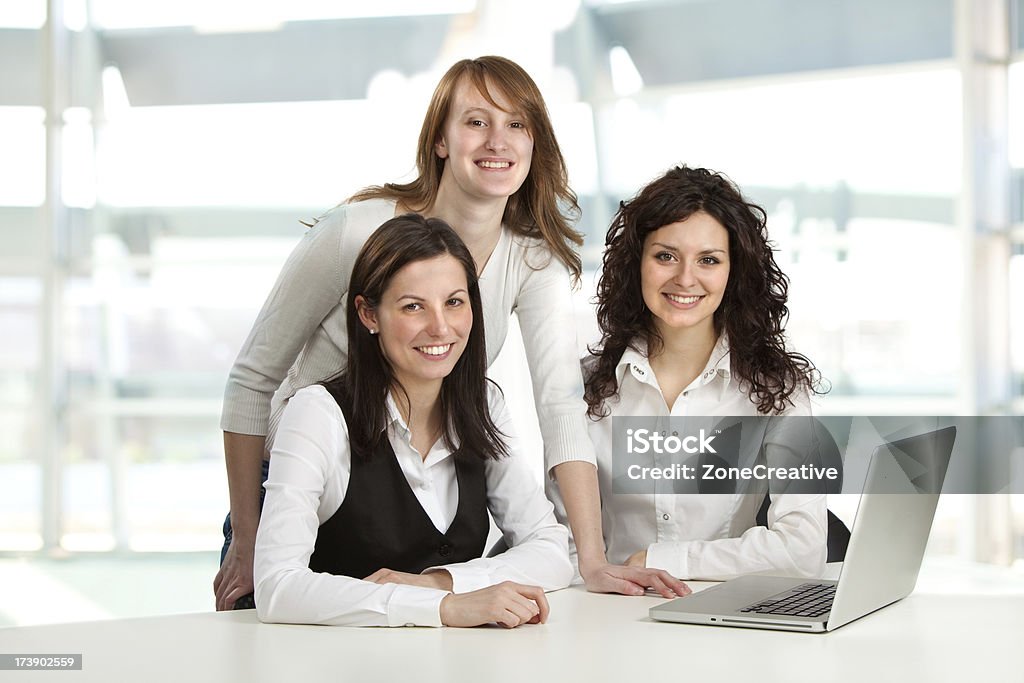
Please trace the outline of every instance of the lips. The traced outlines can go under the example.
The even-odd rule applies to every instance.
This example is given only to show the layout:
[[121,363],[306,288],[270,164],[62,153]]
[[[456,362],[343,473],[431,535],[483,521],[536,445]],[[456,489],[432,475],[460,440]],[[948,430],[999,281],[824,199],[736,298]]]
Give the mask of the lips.
[[475,163],[480,168],[492,170],[505,170],[510,168],[513,164],[511,161],[505,160],[480,160]]
[[698,304],[706,295],[681,295],[665,293],[662,295],[677,307],[690,308]]
[[414,347],[421,355],[430,360],[445,360],[449,355],[453,346],[452,342],[447,344]]

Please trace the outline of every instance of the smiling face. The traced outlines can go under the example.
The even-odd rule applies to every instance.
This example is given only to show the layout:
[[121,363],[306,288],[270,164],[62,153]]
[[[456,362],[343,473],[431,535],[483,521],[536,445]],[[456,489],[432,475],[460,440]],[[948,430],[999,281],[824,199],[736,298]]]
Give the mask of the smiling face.
[[653,322],[664,338],[674,330],[691,330],[714,334],[713,316],[725,293],[730,271],[728,231],[706,212],[700,211],[685,220],[664,226],[646,235],[641,260],[641,285],[644,302],[653,315]]
[[467,78],[463,78],[456,88],[449,114],[440,139],[435,142],[434,153],[445,162],[441,180],[440,193],[477,199],[507,199],[521,187],[530,170],[534,144],[525,116],[495,88],[489,86],[488,91],[497,106],[491,103]]
[[464,266],[449,253],[435,258],[411,262],[399,270],[387,285],[376,308],[369,308],[365,299],[359,295],[355,300],[361,322],[378,336],[381,349],[393,371],[394,378],[408,393],[435,386],[439,391],[441,381],[450,374],[464,351],[473,326],[473,318]]

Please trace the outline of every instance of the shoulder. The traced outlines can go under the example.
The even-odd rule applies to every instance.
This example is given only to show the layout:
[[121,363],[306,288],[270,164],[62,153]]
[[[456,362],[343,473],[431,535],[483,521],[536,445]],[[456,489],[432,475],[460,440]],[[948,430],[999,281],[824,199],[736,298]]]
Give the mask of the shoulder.
[[393,217],[396,203],[392,200],[378,199],[370,199],[362,201],[340,204],[323,215],[315,224],[314,229],[329,233],[338,233],[343,241],[350,244],[354,242],[360,245],[383,223]]
[[324,386],[320,384],[314,384],[298,390],[288,401],[285,411],[293,421],[310,422],[320,422],[327,420],[345,428],[345,420],[339,405]]

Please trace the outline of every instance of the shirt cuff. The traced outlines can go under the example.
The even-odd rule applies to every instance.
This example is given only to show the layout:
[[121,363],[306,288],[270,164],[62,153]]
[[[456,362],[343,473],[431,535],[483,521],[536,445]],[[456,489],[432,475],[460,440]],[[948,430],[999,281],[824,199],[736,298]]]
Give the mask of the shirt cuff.
[[482,568],[460,565],[449,565],[442,567],[436,567],[428,569],[424,573],[437,569],[444,569],[452,576],[452,592],[458,594],[470,592],[488,587],[493,585],[489,572]]
[[428,588],[398,584],[388,601],[387,609],[388,626],[394,627],[409,626],[420,626],[439,627],[443,625],[441,621],[440,610],[441,601],[449,594],[445,591]]
[[685,579],[691,577],[688,554],[689,542],[664,542],[651,544],[647,550],[646,567],[665,570],[673,576],[680,579]]

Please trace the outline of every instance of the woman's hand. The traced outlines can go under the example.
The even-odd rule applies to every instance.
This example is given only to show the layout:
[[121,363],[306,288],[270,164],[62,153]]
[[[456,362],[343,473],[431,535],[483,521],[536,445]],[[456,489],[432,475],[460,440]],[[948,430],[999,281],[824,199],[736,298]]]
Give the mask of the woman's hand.
[[499,584],[467,593],[447,595],[441,602],[440,613],[442,623],[447,626],[470,627],[491,623],[496,623],[506,628],[513,628],[525,624],[545,623],[549,612],[549,606],[542,588],[506,581]]
[[215,578],[213,586],[215,591],[216,607],[218,611],[232,610],[236,601],[240,598],[254,591],[253,558],[255,541],[248,543],[242,541],[237,537],[233,537],[226,553],[224,561]]
[[441,570],[424,574],[413,574],[382,568],[368,576],[363,580],[378,584],[395,583],[451,591],[453,587],[452,578],[449,572],[445,570]]
[[[692,592],[686,584],[662,570],[645,568],[641,566],[627,566],[605,563],[600,565],[587,567],[581,564],[580,570],[588,591],[603,593],[616,593],[635,596],[644,595],[648,587],[667,599],[686,596]],[[629,559],[633,561],[635,555]]]

